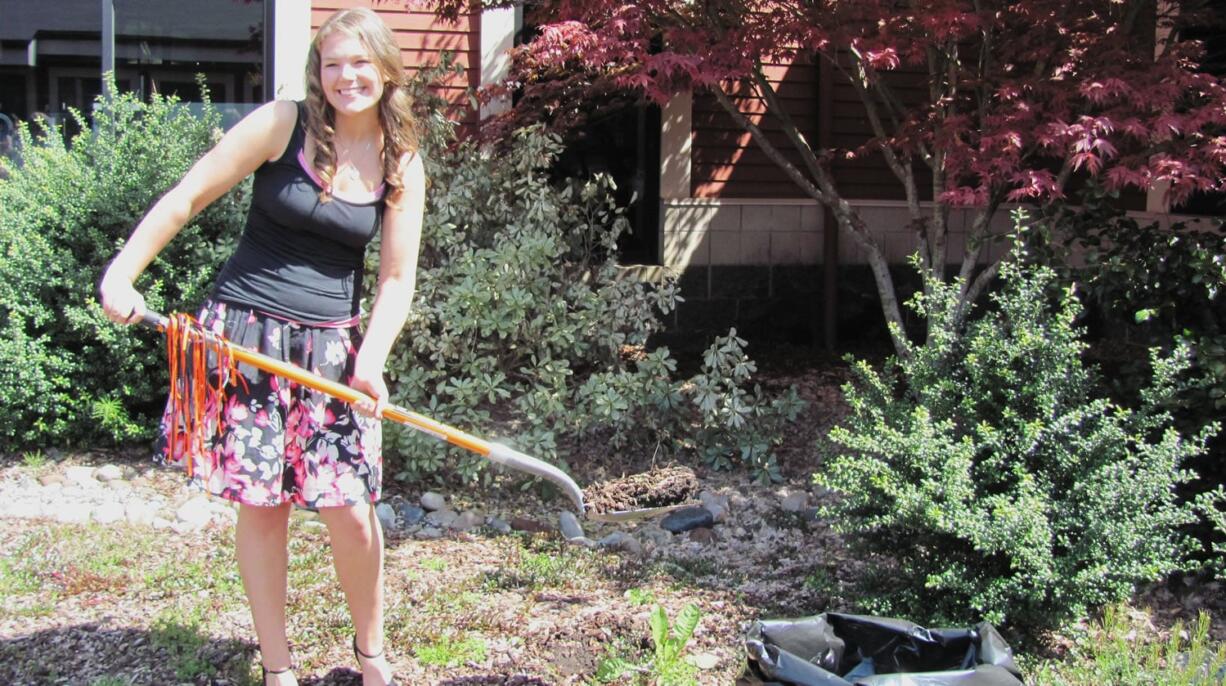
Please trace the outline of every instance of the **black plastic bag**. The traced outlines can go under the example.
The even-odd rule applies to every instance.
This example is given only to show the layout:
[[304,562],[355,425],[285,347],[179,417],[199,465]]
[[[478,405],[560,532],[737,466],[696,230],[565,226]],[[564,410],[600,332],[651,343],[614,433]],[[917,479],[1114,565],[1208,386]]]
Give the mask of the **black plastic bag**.
[[793,620],[756,620],[747,633],[746,646],[751,663],[762,677],[779,683],[806,686],[1022,686],[1021,676],[1013,660],[1012,651],[991,624],[983,621],[971,628],[948,628],[928,629],[900,619],[833,613],[824,613],[816,616]]

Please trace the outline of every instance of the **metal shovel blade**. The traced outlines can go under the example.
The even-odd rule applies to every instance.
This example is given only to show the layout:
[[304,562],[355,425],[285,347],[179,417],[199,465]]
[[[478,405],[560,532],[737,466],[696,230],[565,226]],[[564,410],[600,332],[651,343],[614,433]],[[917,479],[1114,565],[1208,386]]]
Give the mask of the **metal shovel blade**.
[[635,522],[663,515],[681,509],[701,504],[699,501],[690,501],[672,505],[600,513],[588,512],[586,518],[595,521],[613,523]]

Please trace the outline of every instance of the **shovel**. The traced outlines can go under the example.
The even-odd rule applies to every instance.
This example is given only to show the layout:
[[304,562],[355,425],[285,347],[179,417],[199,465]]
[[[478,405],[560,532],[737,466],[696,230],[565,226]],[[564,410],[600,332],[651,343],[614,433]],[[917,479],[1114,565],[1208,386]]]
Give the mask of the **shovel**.
[[[435,438],[471,451],[506,467],[542,478],[555,484],[570,498],[581,516],[585,511],[582,489],[566,474],[555,466],[497,443],[491,443],[427,417],[390,404],[383,410],[382,418],[401,423]],[[210,332],[194,329],[190,333],[205,342],[223,347],[233,359],[247,363],[264,371],[293,381],[350,403],[372,400],[363,393],[345,385],[324,378],[296,366],[238,346]],[[170,320],[158,313],[147,310],[142,316],[142,324],[162,332],[168,331]]]

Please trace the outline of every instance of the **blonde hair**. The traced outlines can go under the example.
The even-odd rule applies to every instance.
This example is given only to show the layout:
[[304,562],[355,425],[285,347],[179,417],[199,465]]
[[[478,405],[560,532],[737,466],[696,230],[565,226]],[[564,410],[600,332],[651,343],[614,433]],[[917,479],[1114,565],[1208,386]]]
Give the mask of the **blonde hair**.
[[406,89],[407,80],[399,46],[390,30],[374,11],[366,8],[339,10],[325,21],[312,40],[308,54],[306,73],[307,90],[306,101],[307,116],[306,127],[315,144],[312,164],[324,183],[320,198],[324,203],[331,199],[331,184],[336,168],[336,153],[333,141],[335,130],[335,112],[326,100],[321,81],[321,47],[325,39],[337,32],[360,40],[371,54],[383,80],[384,89],[379,105],[379,117],[384,139],[382,161],[389,199],[404,189],[398,172],[401,157],[408,152],[417,152],[419,145],[417,123],[412,113],[413,102]]

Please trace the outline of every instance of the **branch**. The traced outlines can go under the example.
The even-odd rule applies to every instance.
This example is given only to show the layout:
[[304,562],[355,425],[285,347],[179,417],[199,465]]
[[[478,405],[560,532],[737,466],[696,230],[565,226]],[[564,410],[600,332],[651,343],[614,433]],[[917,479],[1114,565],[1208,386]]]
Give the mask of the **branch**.
[[980,272],[964,293],[958,304],[955,314],[955,325],[960,324],[964,319],[971,306],[978,298],[990,282],[998,273],[1004,258],[995,261]]
[[[919,205],[918,193],[914,178],[914,173],[909,162],[905,165],[898,158],[894,151],[886,142],[888,136],[878,113],[875,101],[861,79],[851,79],[853,84],[863,103],[875,136],[881,141],[880,148],[890,169],[904,186],[909,210],[913,221],[917,226],[917,231],[923,224],[922,210]],[[867,67],[853,49],[852,54],[856,60],[863,80],[868,80]],[[924,242],[923,234],[920,242]],[[925,252],[925,260],[929,259]]]
[[986,244],[987,233],[991,220],[994,216],[1004,196],[1002,190],[996,190],[991,193],[986,204],[981,207],[970,230],[967,234],[965,243],[964,254],[958,277],[963,289],[962,294],[965,296],[967,286]]
[[719,102],[738,125],[747,130],[769,158],[775,163],[803,190],[812,197],[822,203],[828,205],[832,202],[831,198],[800,172],[769,140],[761,129],[744,115],[731,101],[726,93],[719,87],[708,88]]
[[770,112],[774,113],[783,125],[783,130],[800,154],[803,161],[814,178],[822,176],[819,162],[811,146],[797,126],[790,115],[779,101],[776,92],[763,72],[761,62],[755,58],[755,68],[753,76]]

